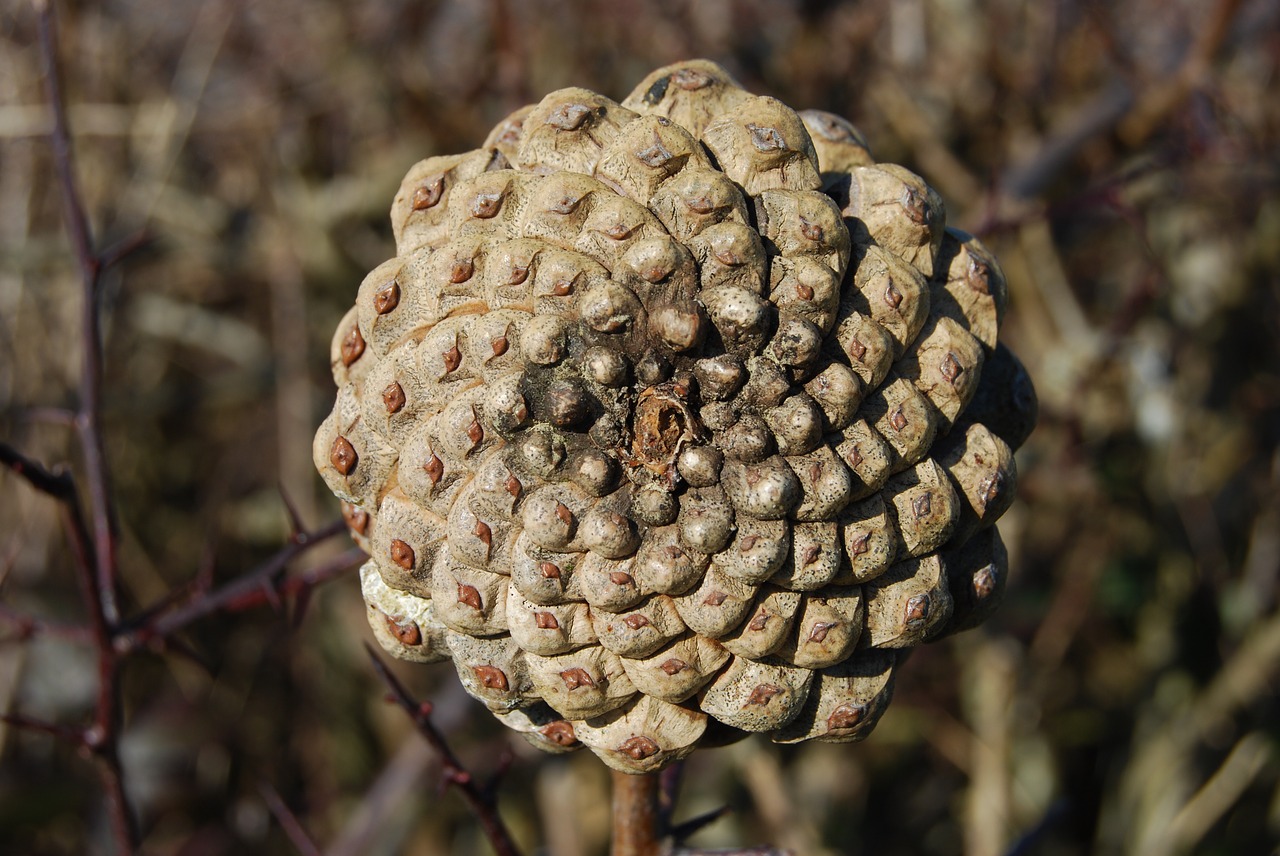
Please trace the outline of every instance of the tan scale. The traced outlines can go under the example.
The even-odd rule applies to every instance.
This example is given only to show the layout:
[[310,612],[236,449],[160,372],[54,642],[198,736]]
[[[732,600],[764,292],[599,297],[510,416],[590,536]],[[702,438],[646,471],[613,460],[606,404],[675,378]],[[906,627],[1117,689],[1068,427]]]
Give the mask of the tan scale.
[[793,541],[790,552],[780,568],[769,580],[772,584],[796,591],[812,591],[820,589],[835,580],[847,563],[841,540],[841,530],[838,523],[830,521],[799,523],[793,525]]
[[623,658],[645,658],[685,631],[685,625],[669,595],[653,595],[629,609],[615,613],[604,611],[593,613],[593,625],[601,646]]
[[662,185],[685,170],[709,172],[711,165],[702,147],[686,130],[663,117],[641,116],[625,126],[601,154],[594,170],[595,177],[647,207]]
[[847,202],[842,212],[847,221],[853,246],[864,246],[872,242],[911,264],[926,278],[931,277],[940,248],[944,230],[945,212],[940,196],[918,176],[901,166],[889,163],[851,169],[847,189]]
[[446,635],[447,629],[435,616],[431,600],[388,585],[375,562],[369,561],[360,568],[360,575],[362,595],[367,607],[367,618],[375,638],[383,648],[398,658],[413,662],[432,663],[450,659]]
[[523,597],[515,586],[508,586],[505,614],[512,638],[526,651],[544,656],[560,654],[588,645],[595,644],[598,640],[587,604],[576,602],[554,605],[535,604]]
[[826,742],[855,742],[866,738],[875,727],[891,700],[897,664],[895,651],[862,651],[840,664],[817,671],[805,706],[799,715],[775,734],[775,742],[791,743],[814,739]]
[[960,501],[945,471],[935,460],[928,458],[911,468],[891,477],[884,489],[896,522],[900,556],[921,556],[935,551],[950,539],[960,516]]
[[516,153],[516,165],[523,170],[537,174],[572,172],[591,175],[602,151],[637,115],[606,97],[582,88],[567,88],[549,94],[523,117],[521,138]]
[[698,633],[687,632],[646,657],[623,658],[621,662],[629,678],[641,693],[673,703],[684,702],[710,682],[731,656],[723,645]]
[[917,338],[929,315],[931,304],[931,293],[926,279],[920,272],[897,256],[878,246],[871,245],[860,248],[853,278],[853,288],[847,292],[847,298],[854,309],[870,317],[887,331],[893,339],[895,357],[901,357]]
[[689,755],[705,731],[707,718],[704,714],[645,695],[638,695],[629,705],[577,724],[576,731],[578,738],[612,768],[626,772],[648,772],[660,769]]
[[591,645],[563,654],[543,657],[529,652],[526,656],[531,678],[537,691],[549,705],[567,719],[575,720],[600,715],[624,704],[636,696],[636,690],[624,671],[619,657],[599,646]]
[[949,439],[950,447],[938,459],[958,490],[960,500],[960,518],[953,538],[961,543],[970,539],[977,531],[990,525],[1010,507],[1016,493],[1016,463],[1009,445],[979,422],[967,427],[961,435],[957,428]]
[[767,732],[779,729],[798,715],[807,697],[813,678],[813,671],[787,665],[779,661],[760,661],[734,656],[724,671],[702,693],[700,705],[702,710],[726,725],[750,732]]
[[801,601],[801,593],[766,586],[761,588],[743,620],[735,629],[721,637],[718,641],[733,655],[759,660],[773,653],[784,644]]
[[999,328],[1008,302],[1008,286],[1002,270],[994,257],[979,240],[960,230],[948,227],[945,232],[931,287],[934,312],[957,321],[989,350],[996,348]]
[[807,594],[802,597],[792,631],[785,645],[775,653],[778,657],[794,665],[810,669],[822,669],[844,662],[854,651],[861,634],[864,608],[861,587],[832,587],[824,588],[821,592]]
[[945,568],[939,555],[935,553],[921,557],[902,560],[864,586],[866,621],[862,645],[879,648],[910,648],[943,631],[950,616],[953,602],[949,591]]

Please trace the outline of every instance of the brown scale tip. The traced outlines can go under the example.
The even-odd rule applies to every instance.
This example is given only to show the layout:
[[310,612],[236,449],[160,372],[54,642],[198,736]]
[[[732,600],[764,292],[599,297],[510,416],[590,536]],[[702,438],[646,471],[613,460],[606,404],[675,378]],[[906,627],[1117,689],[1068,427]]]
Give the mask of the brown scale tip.
[[941,373],[948,382],[954,386],[962,373],[964,369],[960,364],[957,357],[954,353],[948,352],[941,367]]
[[512,497],[517,500],[520,498],[523,488],[522,484],[514,474],[510,474],[505,482],[505,488]]
[[829,730],[837,730],[851,728],[859,724],[865,716],[866,710],[865,706],[849,702],[840,705],[828,716],[827,723]]
[[662,663],[659,668],[669,676],[674,676],[689,666],[685,661],[673,657]]
[[812,628],[808,638],[808,641],[820,644],[824,641],[831,629],[837,626],[835,622],[816,622]]
[[704,88],[714,82],[713,78],[705,72],[691,68],[682,68],[672,73],[671,80],[678,88],[687,91],[693,91]]
[[450,271],[450,282],[453,284],[460,284],[469,280],[472,276],[474,272],[474,263],[472,259],[466,258],[455,260]]
[[922,495],[912,500],[912,507],[913,513],[916,519],[920,519],[927,516],[931,511],[931,502],[932,496],[931,492],[927,492]]
[[589,673],[584,669],[580,667],[576,667],[560,672],[560,675],[567,689],[571,691],[580,687],[594,688],[596,683]]
[[908,600],[904,610],[904,619],[907,626],[913,628],[922,624],[928,619],[930,604],[930,597],[926,594],[919,594],[913,596]]
[[801,300],[810,301],[814,298],[814,291],[812,287],[803,283],[797,283],[796,288],[797,295]]
[[726,601],[728,597],[727,593],[720,591],[713,591],[707,595],[702,604],[710,606],[717,607],[721,605]]
[[993,567],[990,565],[981,569],[973,578],[972,585],[974,593],[979,600],[985,600],[993,594],[996,588],[997,580]]
[[750,135],[752,143],[757,150],[763,153],[774,151],[788,151],[789,147],[784,138],[778,129],[771,127],[757,125],[753,123],[747,123],[746,127]]
[[688,208],[698,214],[705,215],[709,214],[716,210],[716,206],[713,200],[705,194],[701,194],[696,196],[685,198],[684,202]]
[[618,751],[622,752],[637,761],[641,761],[658,753],[661,749],[656,742],[647,736],[637,735],[626,740],[618,747]]
[[337,471],[344,476],[350,475],[357,465],[358,456],[352,444],[345,437],[338,435],[332,444],[330,454],[330,462]]
[[483,608],[482,600],[479,591],[473,586],[465,584],[458,584],[457,602],[464,604],[478,611]]
[[547,629],[552,630],[559,629],[559,624],[557,619],[552,613],[544,611],[535,612],[535,624],[540,629]]
[[390,544],[389,553],[391,560],[398,566],[407,571],[412,570],[416,559],[415,553],[411,546],[403,540],[397,539],[393,539]]
[[784,692],[781,688],[773,684],[760,684],[755,687],[747,701],[746,705],[766,705],[776,696]]
[[479,423],[478,418],[474,418],[467,428],[467,435],[473,449],[482,442],[484,435],[483,426]]
[[386,616],[386,623],[388,631],[402,644],[408,646],[416,646],[421,644],[422,640],[421,630],[415,622],[406,620],[402,622],[390,616]]
[[627,616],[623,619],[623,623],[633,630],[637,631],[650,624],[649,619],[643,615],[637,614]]
[[483,521],[477,520],[473,528],[473,533],[485,546],[487,551],[492,545],[492,536],[491,527]]
[[497,192],[480,193],[475,196],[470,205],[470,214],[477,219],[489,219],[495,216],[502,207],[503,195]]
[[1003,473],[997,471],[984,480],[979,486],[979,498],[982,500],[984,507],[991,505],[999,496],[1003,490],[1005,479]]
[[461,353],[456,342],[451,348],[441,353],[446,373],[455,371],[459,366],[461,362]]
[[444,470],[443,463],[437,455],[432,454],[431,458],[422,466],[434,486],[440,481]]
[[869,547],[870,532],[863,532],[856,537],[848,540],[846,549],[850,556],[856,556],[861,555],[867,552]]
[[549,212],[564,215],[571,214],[577,210],[583,200],[584,196],[576,194],[566,193],[558,199],[553,201],[546,209]]
[[864,459],[860,449],[856,446],[849,449],[849,453],[844,457],[850,468],[855,469],[862,463]]
[[889,420],[890,424],[895,430],[900,431],[906,428],[908,424],[908,420],[903,409],[900,405],[892,413]]
[[585,124],[592,112],[591,108],[587,105],[579,103],[563,104],[550,113],[543,123],[564,131],[577,130]]
[[369,514],[351,503],[343,502],[341,506],[342,515],[348,526],[353,532],[363,535],[367,529],[369,521]]
[[402,386],[397,382],[393,381],[382,391],[382,397],[386,411],[390,414],[398,413],[402,409],[406,403],[406,396]]
[[903,299],[903,296],[891,280],[885,290],[883,297],[885,303],[892,308],[896,310],[900,305]]
[[763,631],[767,625],[771,616],[768,612],[761,612],[754,617],[748,626],[748,630],[755,632]]
[[653,136],[653,144],[643,149],[634,152],[634,156],[645,165],[655,168],[662,167],[673,159],[674,155],[663,143],[656,131]]
[[541,575],[547,579],[559,579],[561,576],[561,569],[555,564],[549,561],[539,562],[538,568]]
[[358,326],[353,325],[341,343],[341,359],[344,367],[350,367],[363,354],[366,344]]
[[374,295],[373,304],[378,315],[384,315],[392,311],[397,307],[400,300],[400,288],[397,281],[393,279],[381,287]]
[[901,204],[908,217],[917,225],[925,225],[929,219],[929,213],[923,195],[915,188],[908,188],[901,200]]
[[491,665],[473,666],[473,671],[480,684],[486,688],[502,691],[508,690],[509,684],[507,677],[501,669]]
[[509,347],[509,341],[506,335],[502,335],[493,339],[491,344],[494,357],[501,356],[506,353]]
[[634,581],[631,575],[620,571],[610,572],[610,581],[614,584],[620,586],[624,586],[632,584]]
[[850,355],[861,361],[864,359],[867,349],[865,344],[859,339],[854,336],[849,343],[848,348]]
[[558,720],[542,727],[539,732],[549,741],[563,747],[572,746],[578,742],[572,724],[563,720]]
[[441,174],[429,179],[414,190],[411,202],[413,210],[424,210],[435,206],[440,201],[444,187],[444,178]]

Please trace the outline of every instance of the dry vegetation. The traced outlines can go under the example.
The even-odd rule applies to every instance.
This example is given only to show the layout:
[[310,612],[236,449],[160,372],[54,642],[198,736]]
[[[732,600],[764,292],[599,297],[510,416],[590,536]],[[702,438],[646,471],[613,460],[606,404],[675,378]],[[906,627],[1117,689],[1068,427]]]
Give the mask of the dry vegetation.
[[[769,841],[803,854],[1266,853],[1280,837],[1280,105],[1280,7],[1270,0],[1017,3],[1012,0],[555,2],[111,0],[59,4],[62,67],[86,209],[102,245],[144,229],[153,241],[104,277],[105,441],[118,501],[123,612],[133,616],[210,573],[215,587],[257,567],[289,539],[284,491],[307,523],[320,527],[338,512],[310,465],[310,436],[334,394],[326,363],[329,337],[364,272],[393,253],[386,208],[404,170],[422,156],[471,148],[505,113],[558,87],[582,84],[620,98],[652,67],[696,55],[721,61],[751,90],[852,117],[880,156],[921,171],[945,196],[950,221],[979,234],[1002,260],[1013,293],[1006,337],[1037,379],[1042,424],[1019,454],[1022,502],[1000,522],[1014,570],[1004,609],[982,629],[920,651],[902,673],[894,706],[866,744],[781,749],[756,740],[700,754],[689,764],[681,814],[733,806],[696,840],[706,847]],[[439,763],[383,695],[360,646],[369,634],[352,574],[311,592],[206,616],[183,627],[163,649],[126,661],[122,766],[149,854],[290,853],[277,796],[325,853],[483,853],[479,827],[454,795],[438,796]],[[33,9],[16,0],[0,6],[0,440],[43,462],[82,464],[60,409],[77,405],[79,278],[61,221]],[[98,678],[56,504],[7,472],[0,476],[0,710],[66,726],[89,721]],[[504,813],[526,851],[575,856],[605,852],[604,768],[586,753],[551,760],[516,743],[464,696],[448,666],[396,671],[435,706],[435,720],[476,775],[489,775],[512,755],[500,793]],[[0,727],[0,851],[26,854],[112,852],[99,777],[71,746],[43,732]],[[308,554],[294,570],[313,569],[346,548],[334,542]]]

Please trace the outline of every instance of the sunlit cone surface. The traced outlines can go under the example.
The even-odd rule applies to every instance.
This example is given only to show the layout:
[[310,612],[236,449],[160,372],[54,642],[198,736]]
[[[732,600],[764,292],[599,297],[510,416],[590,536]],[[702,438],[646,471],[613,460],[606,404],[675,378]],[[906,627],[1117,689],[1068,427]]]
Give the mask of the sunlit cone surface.
[[476,152],[424,160],[409,171],[391,208],[398,255],[368,274],[331,350],[338,400],[314,439],[315,461],[370,559],[361,572],[370,623],[383,648],[406,660],[453,661],[465,689],[508,725],[549,751],[588,747],[613,768],[636,772],[658,769],[705,743],[757,731],[782,742],[862,739],[888,705],[900,651],[983,621],[1003,591],[1007,557],[993,523],[1014,498],[1014,449],[1035,424],[1035,394],[1017,358],[996,342],[1007,290],[996,261],[973,237],[947,228],[940,198],[921,179],[898,165],[876,164],[857,131],[842,118],[747,94],[716,64],[692,60],[651,73],[622,104],[584,89],[564,89],[510,116]]

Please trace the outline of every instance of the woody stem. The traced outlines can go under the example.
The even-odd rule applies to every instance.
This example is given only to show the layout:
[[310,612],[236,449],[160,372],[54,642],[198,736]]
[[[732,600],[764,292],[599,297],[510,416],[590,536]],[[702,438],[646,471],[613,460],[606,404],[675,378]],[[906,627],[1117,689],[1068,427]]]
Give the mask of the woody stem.
[[612,797],[613,829],[611,856],[659,856],[664,830],[660,829],[661,819],[659,800],[661,777],[659,773],[632,774],[612,771],[613,792]]

